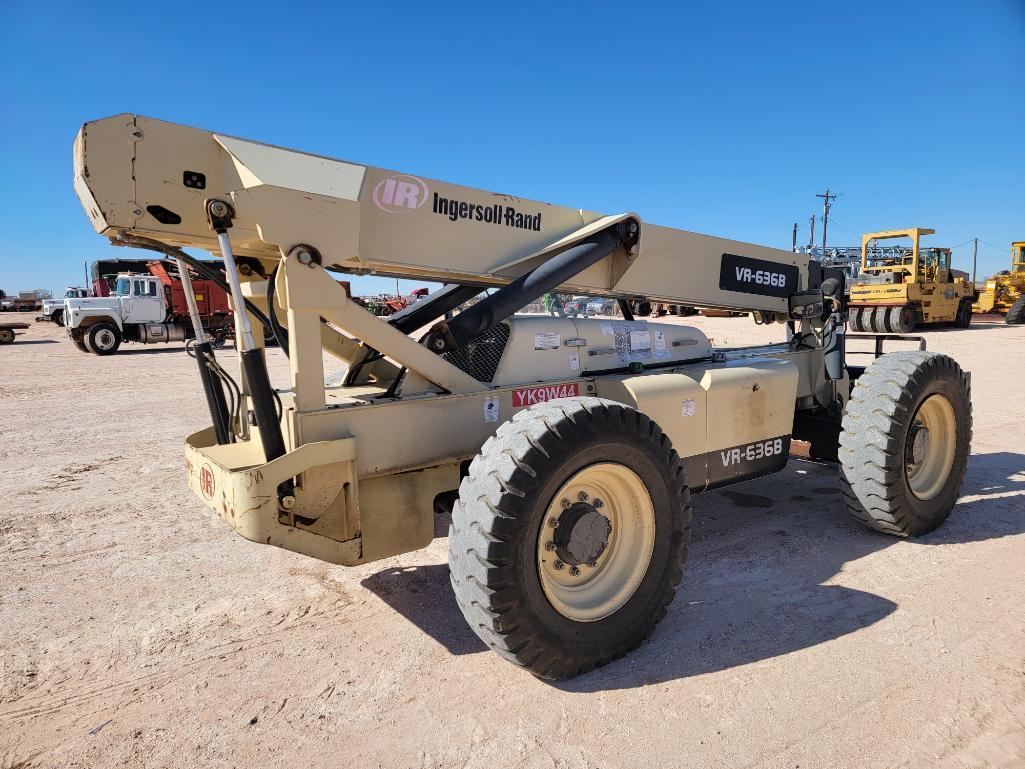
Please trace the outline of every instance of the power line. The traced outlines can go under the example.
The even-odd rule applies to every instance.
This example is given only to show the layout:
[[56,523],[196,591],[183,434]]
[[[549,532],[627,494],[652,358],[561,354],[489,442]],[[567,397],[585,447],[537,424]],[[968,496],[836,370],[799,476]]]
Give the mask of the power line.
[[1006,247],[997,246],[984,240],[979,237],[979,242],[989,246],[999,251],[1004,252],[1010,250]]

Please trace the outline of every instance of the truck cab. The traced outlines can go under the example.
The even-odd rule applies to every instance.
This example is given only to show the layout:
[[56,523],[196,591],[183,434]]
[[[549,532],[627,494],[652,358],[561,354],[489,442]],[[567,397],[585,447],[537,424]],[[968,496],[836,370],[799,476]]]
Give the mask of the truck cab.
[[86,298],[90,297],[88,289],[77,287],[67,287],[61,297],[45,299],[43,300],[41,313],[36,321],[51,321],[63,326],[64,303],[65,299]]

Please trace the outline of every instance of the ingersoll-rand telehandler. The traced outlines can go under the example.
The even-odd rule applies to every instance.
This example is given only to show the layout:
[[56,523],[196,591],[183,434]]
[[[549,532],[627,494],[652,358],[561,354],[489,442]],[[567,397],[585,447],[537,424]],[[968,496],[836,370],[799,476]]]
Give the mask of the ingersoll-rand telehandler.
[[[851,287],[849,305],[850,326],[853,331],[908,334],[918,325],[949,323],[961,328],[967,328],[971,321],[973,300],[975,296],[974,284],[951,268],[951,250],[947,248],[920,248],[921,236],[934,234],[934,230],[925,227],[865,233],[862,238],[861,272]],[[913,246],[893,252],[874,253],[872,247],[879,240],[910,238]]]
[[1025,324],[1025,241],[1012,243],[1010,269],[999,273],[986,281],[985,288],[980,292],[977,300],[973,306],[973,311],[980,314],[995,313],[1002,313],[1007,324]]
[[[918,349],[882,354],[866,367],[845,364],[843,279],[800,254],[647,224],[634,213],[603,215],[303,153],[133,115],[86,123],[75,142],[75,189],[96,230],[117,244],[147,247],[193,264],[183,246],[220,253],[236,316],[241,371],[236,380],[218,364],[196,316],[196,353],[212,425],[186,438],[186,472],[192,491],[245,538],[346,566],[425,548],[434,536],[436,514],[450,510],[449,561],[454,594],[470,627],[498,654],[542,677],[563,679],[606,663],[636,647],[664,616],[681,578],[691,519],[691,494],[779,471],[787,464],[792,439],[802,439],[839,459],[841,489],[851,514],[878,531],[916,536],[940,526],[953,507],[964,474],[971,436],[970,378],[952,358]],[[697,328],[633,319],[631,300],[744,310],[780,327],[780,344],[717,350]],[[347,297],[334,272],[432,280],[444,287],[388,318],[376,317]],[[575,319],[515,313],[550,290],[619,300],[623,320]],[[257,326],[271,327],[289,364],[289,381],[272,387]],[[325,357],[344,364],[344,375],[325,380]]]

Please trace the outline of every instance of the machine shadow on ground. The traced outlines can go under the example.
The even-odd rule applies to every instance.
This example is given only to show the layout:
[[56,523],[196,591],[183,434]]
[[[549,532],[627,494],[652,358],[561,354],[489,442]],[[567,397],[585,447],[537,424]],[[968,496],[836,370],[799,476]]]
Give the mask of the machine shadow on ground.
[[[1025,454],[995,453],[972,455],[961,496],[979,498],[959,503],[944,526],[923,538],[902,540],[870,531],[849,517],[843,508],[834,467],[795,460],[781,473],[715,492],[695,496],[691,543],[680,589],[665,618],[648,641],[623,659],[582,677],[552,684],[565,691],[584,692],[637,687],[731,668],[805,649],[866,628],[895,611],[896,603],[878,595],[824,582],[834,577],[845,564],[902,541],[917,547],[982,541],[1025,532]],[[456,656],[486,651],[486,647],[467,626],[454,600],[445,563],[382,571],[361,583]],[[447,517],[438,526],[447,532]]]

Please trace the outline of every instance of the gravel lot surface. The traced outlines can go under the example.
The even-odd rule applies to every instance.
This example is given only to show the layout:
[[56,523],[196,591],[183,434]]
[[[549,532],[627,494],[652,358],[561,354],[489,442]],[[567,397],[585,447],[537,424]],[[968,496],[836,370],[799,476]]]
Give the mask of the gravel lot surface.
[[[627,658],[577,680],[555,684],[539,681],[487,651],[460,616],[447,581],[445,520],[438,520],[439,538],[426,550],[356,568],[337,567],[241,539],[186,490],[182,440],[206,421],[195,365],[178,346],[127,346],[115,357],[101,358],[76,351],[61,328],[38,323],[0,352],[0,464],[0,769],[19,767],[659,767],[1025,767],[1025,354],[1025,327],[977,317],[969,329],[926,331],[929,348],[950,354],[972,372],[976,438],[962,497],[945,527],[919,540],[901,541],[866,530],[845,514],[832,468],[795,460],[780,474],[695,498],[693,541],[680,593],[651,639]],[[740,317],[691,319],[721,345],[777,340],[782,334]],[[271,350],[272,376],[283,382],[285,358]],[[231,371],[236,356],[229,348],[220,356]]]

